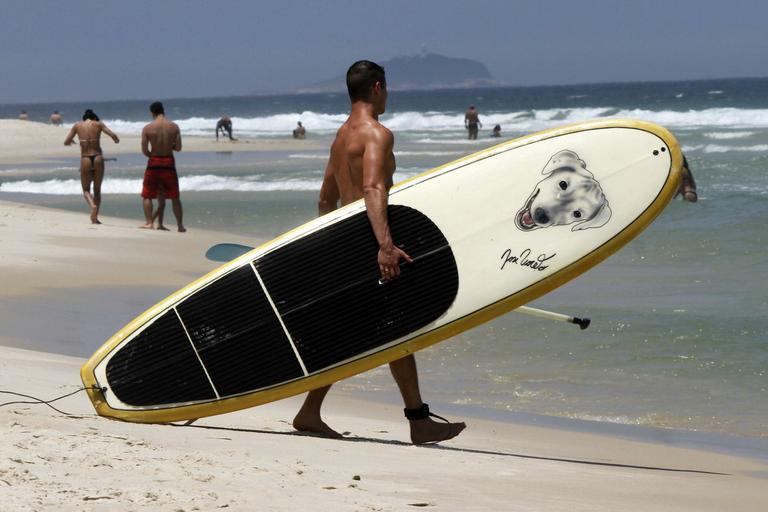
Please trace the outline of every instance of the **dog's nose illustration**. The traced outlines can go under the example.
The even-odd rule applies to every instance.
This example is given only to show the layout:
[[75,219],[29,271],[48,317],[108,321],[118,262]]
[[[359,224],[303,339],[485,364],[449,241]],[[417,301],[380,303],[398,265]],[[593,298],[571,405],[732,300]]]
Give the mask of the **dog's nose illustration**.
[[537,207],[534,211],[534,219],[537,223],[541,224],[545,224],[549,222],[549,217],[545,209],[541,207]]

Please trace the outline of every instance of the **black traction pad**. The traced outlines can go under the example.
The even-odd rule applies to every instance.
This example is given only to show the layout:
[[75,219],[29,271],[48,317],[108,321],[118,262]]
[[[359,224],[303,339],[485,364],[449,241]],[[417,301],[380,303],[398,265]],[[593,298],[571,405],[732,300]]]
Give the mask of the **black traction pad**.
[[[364,211],[294,241],[253,261],[309,373],[320,371],[384,346],[435,321],[452,305],[458,291],[458,270],[449,244],[434,222],[413,208],[389,206],[389,221],[395,244],[412,257],[415,262],[401,265],[401,277],[389,283],[379,284],[378,245]],[[200,359],[221,398],[276,386],[305,376],[296,355],[249,263],[199,290],[176,306],[190,338],[171,309],[119,350],[107,365],[108,385],[120,400],[134,406],[167,405],[216,399]]]

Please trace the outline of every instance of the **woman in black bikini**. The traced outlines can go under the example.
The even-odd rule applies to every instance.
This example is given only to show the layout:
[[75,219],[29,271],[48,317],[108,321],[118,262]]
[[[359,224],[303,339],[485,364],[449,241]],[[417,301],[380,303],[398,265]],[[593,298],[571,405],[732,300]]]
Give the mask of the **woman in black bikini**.
[[[104,174],[104,161],[100,144],[100,137],[102,132],[108,135],[115,143],[119,143],[119,138],[101,122],[99,118],[91,109],[87,109],[82,117],[83,121],[75,123],[63,143],[68,146],[72,144],[75,136],[77,135],[81,149],[81,162],[80,167],[81,183],[84,197],[91,210],[90,220],[94,224],[100,224],[98,217],[99,208],[101,203],[101,186]],[[93,193],[91,193],[91,184],[93,184]]]

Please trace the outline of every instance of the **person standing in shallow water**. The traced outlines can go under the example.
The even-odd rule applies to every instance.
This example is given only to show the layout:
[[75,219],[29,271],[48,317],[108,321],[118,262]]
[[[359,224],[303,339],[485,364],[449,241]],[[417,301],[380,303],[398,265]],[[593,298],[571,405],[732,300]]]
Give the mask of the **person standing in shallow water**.
[[141,228],[150,229],[154,228],[153,205],[152,200],[157,198],[162,194],[160,201],[170,199],[172,203],[172,208],[177,221],[178,231],[184,232],[182,204],[181,205],[178,177],[175,166],[174,151],[181,151],[182,145],[180,130],[177,124],[172,122],[165,117],[164,107],[161,102],[155,102],[150,105],[150,111],[154,120],[142,129],[141,143],[142,153],[149,159],[144,176],[142,191],[143,208],[146,222]]
[[468,140],[475,140],[477,139],[479,127],[482,127],[482,124],[479,119],[479,115],[474,105],[470,105],[468,109],[465,114],[465,127],[468,131]]
[[[91,109],[87,109],[83,115],[81,121],[74,124],[64,141],[64,145],[68,146],[72,144],[75,136],[79,139],[81,154],[80,172],[83,195],[91,211],[90,219],[93,224],[102,224],[98,219],[98,215],[101,203],[101,187],[105,170],[105,166],[100,141],[101,132],[107,134],[117,145],[120,139],[101,122],[99,118]],[[94,188],[91,194],[91,184]]]
[[[411,258],[393,243],[387,213],[389,189],[393,182],[392,177],[395,170],[395,160],[393,152],[394,138],[391,131],[379,123],[378,116],[384,113],[388,96],[384,69],[372,62],[363,60],[352,65],[347,72],[347,85],[351,102],[351,113],[337,133],[331,149],[319,197],[318,214],[323,215],[362,198],[364,202],[372,231],[379,245],[378,264],[382,282],[397,279],[400,274],[400,259],[411,263]],[[411,439],[414,444],[434,443],[455,437],[467,426],[463,423],[440,423],[433,421],[428,406],[421,399],[415,358],[412,354],[388,364],[400,391],[405,405],[405,415],[409,422]],[[342,438],[341,434],[329,427],[321,418],[321,405],[331,385],[310,391],[293,421],[293,428],[331,438]]]

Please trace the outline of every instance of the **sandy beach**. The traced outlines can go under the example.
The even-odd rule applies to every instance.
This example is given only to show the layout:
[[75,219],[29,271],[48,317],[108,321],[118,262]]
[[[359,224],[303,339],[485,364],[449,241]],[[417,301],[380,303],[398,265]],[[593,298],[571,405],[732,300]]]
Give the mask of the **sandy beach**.
[[[8,119],[0,119],[0,132],[3,136],[0,140],[0,165],[9,164],[30,164],[53,158],[77,158],[79,154],[79,145],[75,143],[69,147],[62,145],[69,129],[39,122]],[[297,141],[289,138],[276,140],[241,138],[235,141],[202,137],[183,137],[183,152],[231,152],[300,150],[325,148],[312,141]],[[140,137],[133,135],[126,135],[116,131],[120,139],[120,144],[115,144],[106,136],[102,137],[101,142],[105,155],[112,156],[133,153],[140,153]]]
[[[332,395],[327,406],[326,420],[347,430],[347,439],[335,441],[298,435],[288,423],[299,403],[295,398],[232,414],[202,420],[189,427],[123,423],[95,417],[86,398],[81,393],[53,404],[72,416],[64,416],[42,405],[13,405],[0,408],[3,442],[0,470],[2,510],[280,510],[310,509],[395,511],[425,508],[432,510],[607,511],[683,511],[762,510],[766,507],[765,479],[749,475],[767,468],[753,461],[674,447],[579,433],[468,419],[469,428],[459,439],[436,446],[415,447],[406,443],[406,428],[399,409]],[[81,359],[2,347],[0,388],[48,399],[76,390]],[[4,395],[4,400],[25,399]]]
[[[345,432],[344,441],[301,436],[289,424],[300,402],[299,397],[227,415],[207,418],[189,426],[130,424],[99,418],[82,392],[54,403],[65,415],[43,405],[17,404],[0,407],[0,510],[277,510],[399,511],[424,508],[432,510],[609,511],[741,511],[762,510],[768,506],[765,477],[768,469],[762,461],[677,446],[660,435],[656,442],[466,417],[469,427],[460,437],[437,446],[415,447],[408,443],[407,427],[400,408],[336,391],[330,395],[325,411],[327,423]],[[103,225],[90,225],[85,211],[76,213],[0,201],[0,376],[0,390],[48,399],[79,390],[81,358],[67,356],[72,338],[89,337],[96,346],[152,303],[216,266],[202,255],[210,245],[224,241],[255,245],[259,240],[196,229],[183,234],[138,229],[139,221],[102,217]],[[64,130],[40,124],[0,121],[0,162],[23,163],[29,159],[76,154],[76,149],[60,147]],[[216,143],[192,140],[186,146],[207,152]],[[232,148],[262,148],[284,142],[231,144]],[[119,146],[133,151],[139,142],[128,137]],[[2,403],[27,399],[3,393]]]
[[[3,441],[0,456],[1,510],[300,510],[319,507],[334,510],[409,510],[416,507],[437,510],[740,510],[760,510],[767,506],[765,467],[760,461],[679,447],[664,442],[654,443],[601,435],[467,418],[469,428],[458,438],[439,446],[415,447],[408,443],[406,424],[397,406],[361,401],[338,392],[330,395],[325,420],[346,433],[346,440],[337,441],[297,435],[289,422],[300,401],[299,397],[232,414],[204,419],[190,427],[122,423],[97,417],[83,393],[55,402],[66,416],[43,405],[16,404],[0,408]],[[105,217],[103,226],[90,226],[85,215],[5,202],[0,204],[0,226],[3,311],[22,299],[34,305],[62,292],[70,298],[67,315],[102,322],[99,311],[108,304],[85,305],[76,296],[94,288],[119,290],[123,287],[179,287],[215,265],[201,257],[206,246],[221,240],[222,234],[193,230],[184,234],[141,230],[129,221]],[[82,359],[6,346],[0,348],[0,389],[48,399],[77,390]],[[12,339],[3,333],[2,344],[18,347],[35,346],[35,341],[16,328]],[[30,307],[13,324],[46,323]],[[246,243],[254,241],[230,236],[228,241]],[[3,402],[25,399],[2,394]],[[121,325],[105,325],[106,332],[117,330]],[[124,311],[128,318],[140,311]]]

